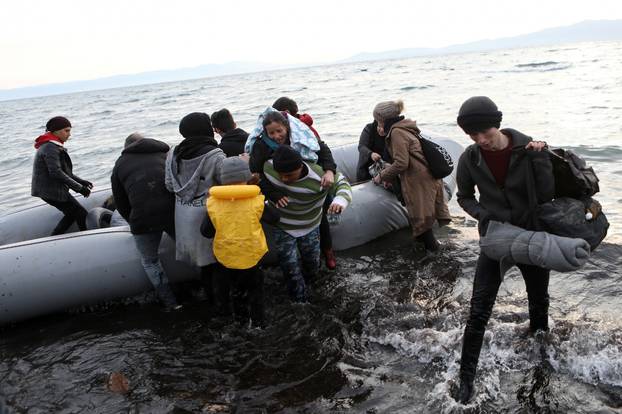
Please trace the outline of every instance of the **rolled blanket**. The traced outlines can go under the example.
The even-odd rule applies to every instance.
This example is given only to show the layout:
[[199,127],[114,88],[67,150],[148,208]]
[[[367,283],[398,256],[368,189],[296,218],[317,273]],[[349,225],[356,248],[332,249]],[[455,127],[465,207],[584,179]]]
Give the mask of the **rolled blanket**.
[[553,235],[548,233],[525,230],[507,223],[502,223],[490,220],[486,235],[480,238],[480,249],[487,257],[500,262],[502,276],[515,264],[522,264],[533,265],[561,272],[575,271],[586,263],[590,255],[590,245],[583,239],[565,237]]

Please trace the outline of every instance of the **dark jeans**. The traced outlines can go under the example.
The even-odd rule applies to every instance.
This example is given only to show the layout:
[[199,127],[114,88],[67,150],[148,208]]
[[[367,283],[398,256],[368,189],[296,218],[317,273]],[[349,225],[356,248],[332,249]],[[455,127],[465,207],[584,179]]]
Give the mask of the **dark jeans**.
[[[501,281],[499,263],[480,253],[475,273],[469,320],[466,325],[463,342],[460,373],[462,380],[473,381],[477,366],[486,326],[493,308]],[[548,314],[549,302],[548,287],[550,270],[534,266],[518,264],[525,282],[528,296],[529,307],[530,331],[548,330]]]
[[45,202],[53,206],[62,212],[64,216],[58,223],[51,235],[64,234],[72,224],[76,221],[80,231],[86,230],[86,222],[87,212],[77,201],[73,196],[69,195],[69,200],[65,201],[60,201],[43,198]]
[[320,226],[320,249],[323,251],[332,249],[333,246],[329,223],[327,217],[327,211],[329,207],[332,202],[333,198],[329,196],[327,196],[323,205],[322,210],[322,216]]

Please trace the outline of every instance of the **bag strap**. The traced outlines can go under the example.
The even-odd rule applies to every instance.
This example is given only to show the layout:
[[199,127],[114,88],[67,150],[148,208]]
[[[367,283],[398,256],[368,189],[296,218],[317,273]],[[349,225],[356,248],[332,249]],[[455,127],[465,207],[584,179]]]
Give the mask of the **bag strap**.
[[527,174],[527,193],[529,217],[530,224],[535,227],[530,230],[538,230],[540,226],[538,219],[538,202],[536,188],[536,183],[534,175],[534,168],[532,160],[527,153],[527,150],[523,150],[525,151],[523,156],[527,159],[528,163]]

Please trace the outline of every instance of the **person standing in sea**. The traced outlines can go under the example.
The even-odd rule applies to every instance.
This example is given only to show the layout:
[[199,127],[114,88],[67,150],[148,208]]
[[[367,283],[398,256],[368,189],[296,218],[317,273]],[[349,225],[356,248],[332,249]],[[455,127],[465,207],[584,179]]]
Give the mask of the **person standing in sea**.
[[[322,220],[320,224],[320,249],[325,259],[325,264],[328,269],[333,270],[337,267],[336,257],[334,253],[332,237],[330,230],[330,225],[327,216],[327,212],[332,200],[330,196],[327,196],[325,203],[322,209]],[[313,118],[308,113],[299,113],[299,109],[297,104],[293,99],[284,96],[277,99],[271,106],[279,111],[284,111],[304,123],[313,133],[317,139],[323,152],[329,154],[332,160],[332,154],[329,147],[322,141],[318,132],[313,126]],[[332,170],[330,164],[327,168],[325,173],[336,175],[336,164]],[[326,186],[330,186],[333,180],[324,180]]]
[[[457,201],[466,212],[477,220],[480,236],[485,235],[488,223],[492,220],[511,223],[527,230],[536,230],[529,204],[528,189],[535,182],[538,203],[545,203],[554,197],[554,180],[551,162],[548,155],[541,150],[547,146],[545,142],[537,141],[513,129],[499,129],[503,114],[491,99],[485,96],[475,96],[466,100],[460,108],[457,123],[474,142],[461,155],[457,170]],[[500,263],[480,253],[476,267],[469,316],[464,333],[460,371],[460,386],[455,399],[464,404],[473,397],[473,385],[486,326],[491,315],[501,281]],[[518,264],[519,268],[525,281],[529,306],[530,331],[548,330],[548,316],[549,300],[548,287],[550,270],[534,266]],[[480,195],[476,199],[475,187]]]
[[[214,286],[212,282],[218,283],[218,277],[213,275],[216,265],[212,245],[213,239],[204,238],[199,231],[205,215],[207,198],[210,187],[218,183],[218,176],[222,163],[226,156],[214,138],[214,133],[209,114],[194,112],[183,117],[179,125],[179,132],[184,137],[183,141],[168,152],[165,167],[165,187],[175,195],[175,213],[176,259],[201,268],[201,278],[207,290],[208,300],[217,299],[221,295],[213,296],[213,291],[220,291],[219,286]],[[223,286],[227,297],[229,291]]]
[[89,197],[94,184],[73,174],[73,164],[64,144],[70,139],[72,126],[69,120],[62,116],[55,116],[46,123],[46,132],[35,140],[34,146],[37,151],[34,159],[31,186],[31,195],[40,198],[48,204],[60,210],[64,215],[50,235],[64,234],[75,221],[81,231],[86,230],[86,222],[87,212],[69,192],[69,188],[85,197]]
[[111,175],[111,187],[117,210],[128,223],[145,272],[163,306],[168,310],[175,310],[180,308],[169,284],[168,277],[159,258],[159,247],[164,231],[175,239],[174,224],[174,196],[166,188],[164,182],[165,161],[170,147],[165,143],[154,139],[144,138],[140,133],[133,133],[126,138],[121,156],[117,159]]

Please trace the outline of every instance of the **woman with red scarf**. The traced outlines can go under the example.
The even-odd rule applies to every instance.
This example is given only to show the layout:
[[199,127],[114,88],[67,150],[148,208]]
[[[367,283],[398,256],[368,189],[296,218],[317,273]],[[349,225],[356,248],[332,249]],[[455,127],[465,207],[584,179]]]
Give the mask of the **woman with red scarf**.
[[85,220],[88,213],[69,192],[69,188],[81,194],[85,197],[89,196],[93,185],[90,181],[81,179],[72,173],[72,162],[63,144],[70,138],[72,125],[66,117],[57,116],[50,119],[46,124],[46,132],[35,140],[34,146],[37,150],[34,161],[31,188],[31,194],[42,199],[62,212],[64,216],[53,230],[52,235],[63,234],[76,221],[80,230],[86,230]]

